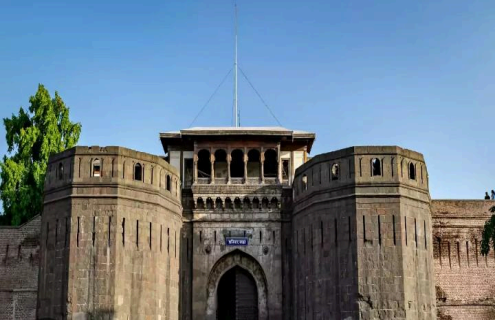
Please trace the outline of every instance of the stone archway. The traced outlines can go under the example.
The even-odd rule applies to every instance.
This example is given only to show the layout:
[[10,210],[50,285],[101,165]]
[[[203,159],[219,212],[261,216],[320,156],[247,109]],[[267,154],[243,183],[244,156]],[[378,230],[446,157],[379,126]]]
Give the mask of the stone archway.
[[239,250],[234,250],[221,258],[216,262],[211,271],[208,279],[207,292],[206,320],[216,320],[216,313],[218,304],[217,297],[217,292],[219,281],[226,272],[237,266],[245,270],[250,273],[256,283],[258,296],[258,320],[268,320],[267,297],[267,281],[263,270],[260,264],[251,256]]

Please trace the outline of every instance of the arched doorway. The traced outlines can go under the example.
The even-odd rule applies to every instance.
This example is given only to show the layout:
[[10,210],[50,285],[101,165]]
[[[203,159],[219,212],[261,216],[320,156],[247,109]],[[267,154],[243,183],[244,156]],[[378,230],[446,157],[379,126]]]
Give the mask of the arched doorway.
[[[208,280],[207,291],[206,320],[221,320],[230,318],[219,318],[224,315],[225,306],[229,304],[229,299],[236,298],[242,300],[240,306],[252,305],[250,301],[256,301],[255,308],[257,313],[253,316],[241,317],[243,315],[239,314],[232,320],[238,319],[247,320],[247,319],[268,320],[269,318],[267,307],[267,301],[268,295],[267,282],[264,271],[258,261],[248,254],[240,250],[236,249],[220,258],[211,269]],[[232,283],[232,276],[241,282],[242,288],[238,291],[238,295],[231,295],[224,300],[226,293],[233,292]],[[251,289],[243,289],[244,285]],[[255,295],[250,290],[255,290]],[[230,287],[224,283],[230,283]],[[232,299],[230,303],[232,306]]]
[[237,266],[236,266],[225,273],[220,280],[217,291],[217,320],[258,320],[258,298],[257,289],[255,281],[249,272]]

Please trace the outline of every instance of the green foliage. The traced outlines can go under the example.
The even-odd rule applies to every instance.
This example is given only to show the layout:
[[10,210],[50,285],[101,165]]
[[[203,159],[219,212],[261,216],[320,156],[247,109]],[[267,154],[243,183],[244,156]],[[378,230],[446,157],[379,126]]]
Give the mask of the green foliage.
[[[485,224],[482,235],[481,249],[481,253],[484,255],[488,254],[490,250],[490,243],[494,248],[495,251],[495,215],[492,215],[492,216]],[[495,213],[495,206],[494,206],[490,208],[491,213]]]
[[43,205],[43,189],[48,160],[51,155],[61,152],[76,145],[80,135],[81,129],[81,123],[72,123],[69,118],[69,109],[58,94],[52,99],[48,91],[40,84],[35,95],[29,98],[30,105],[27,112],[21,107],[18,115],[3,119],[6,132],[6,138],[9,156],[5,155],[0,163],[1,172],[0,197],[3,203],[4,215],[1,220],[9,224],[16,225],[23,223],[35,215],[41,213]]

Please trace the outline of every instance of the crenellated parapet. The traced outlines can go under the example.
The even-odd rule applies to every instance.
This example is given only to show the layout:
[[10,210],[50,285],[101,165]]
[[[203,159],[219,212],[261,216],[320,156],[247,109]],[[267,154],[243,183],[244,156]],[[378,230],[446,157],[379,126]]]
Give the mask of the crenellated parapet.
[[69,149],[50,158],[45,181],[45,192],[49,194],[72,184],[77,185],[124,185],[130,188],[145,190],[149,192],[157,192],[163,196],[180,202],[180,181],[177,170],[162,158],[157,156],[120,147],[101,147],[97,146],[87,147],[80,146]]
[[411,191],[414,196],[419,196],[425,201],[429,202],[428,187],[428,172],[423,156],[417,152],[393,146],[385,147],[353,147],[318,155],[297,169],[294,182],[294,202],[298,201],[322,192],[335,192],[342,195],[350,192],[352,187],[359,187],[361,192],[372,193],[384,191],[376,188],[377,186],[388,187],[401,186]]

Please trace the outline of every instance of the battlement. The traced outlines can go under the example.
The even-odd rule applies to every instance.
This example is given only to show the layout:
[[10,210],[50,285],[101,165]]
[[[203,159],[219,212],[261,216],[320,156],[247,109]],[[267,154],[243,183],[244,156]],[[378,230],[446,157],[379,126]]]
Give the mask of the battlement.
[[417,152],[395,146],[372,146],[370,147],[352,147],[318,155],[297,169],[294,181],[294,200],[297,201],[321,190],[344,189],[353,186],[379,186],[390,187],[400,184],[419,191],[428,193],[428,174],[423,155]]
[[125,185],[132,188],[144,189],[150,191],[159,191],[162,195],[180,202],[180,181],[177,169],[161,158],[157,156],[117,146],[102,147],[96,146],[87,147],[83,146],[78,146],[50,157],[45,180],[45,194],[49,195],[71,185]]
[[[302,310],[324,310],[324,318],[333,319],[356,318],[367,314],[369,318],[400,319],[435,319],[435,311],[433,280],[430,198],[428,190],[428,176],[424,158],[420,153],[394,146],[388,147],[352,147],[316,156],[297,169],[293,185],[294,202],[292,211],[293,239],[295,245],[294,262],[295,308]],[[316,290],[307,290],[307,285],[320,279],[330,279],[331,283],[339,289],[325,296],[326,301],[332,301],[324,305],[317,304],[323,299],[310,295],[317,294]],[[310,266],[334,266],[331,268],[319,268]],[[298,261],[308,261],[299,265]],[[356,304],[355,296],[360,297]]]
[[[105,147],[94,146],[72,148],[50,158],[45,182],[44,207],[41,224],[41,259],[38,301],[38,316],[42,318],[65,319],[59,310],[65,310],[73,318],[86,318],[90,315],[97,317],[135,318],[143,314],[156,316],[167,314],[169,319],[178,319],[178,292],[179,282],[180,235],[182,224],[182,210],[179,174],[177,170],[160,157],[120,147]],[[141,303],[137,297],[149,301],[161,301],[152,305]],[[85,286],[89,290],[78,290]]]

